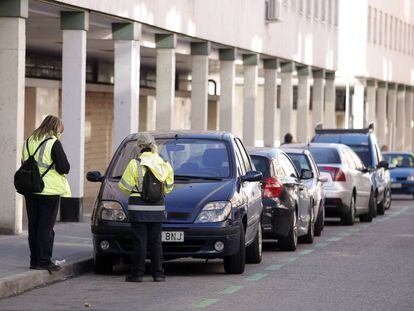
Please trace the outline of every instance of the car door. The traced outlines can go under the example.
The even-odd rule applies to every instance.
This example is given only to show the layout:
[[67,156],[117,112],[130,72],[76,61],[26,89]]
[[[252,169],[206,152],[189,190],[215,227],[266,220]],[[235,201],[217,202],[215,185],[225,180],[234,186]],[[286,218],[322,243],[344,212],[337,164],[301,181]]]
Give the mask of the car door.
[[349,150],[351,156],[355,164],[357,173],[357,192],[358,196],[356,204],[357,209],[364,210],[368,210],[369,206],[369,200],[371,192],[371,184],[372,186],[371,176],[362,161],[357,155],[356,153],[351,150]]

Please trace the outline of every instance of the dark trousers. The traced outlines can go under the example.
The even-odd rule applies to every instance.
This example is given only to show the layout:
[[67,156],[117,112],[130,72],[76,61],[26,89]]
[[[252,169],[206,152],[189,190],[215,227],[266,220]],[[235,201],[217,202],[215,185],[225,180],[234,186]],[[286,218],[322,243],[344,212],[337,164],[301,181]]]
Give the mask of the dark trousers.
[[54,239],[55,234],[53,228],[54,227],[57,215],[59,203],[59,196],[45,195],[30,195],[25,196],[26,202],[26,207],[28,218],[28,238],[30,250],[30,266],[46,266],[50,264],[52,256]]
[[139,274],[143,275],[145,272],[145,263],[147,248],[149,249],[151,262],[151,273],[153,277],[162,276],[164,275],[162,264],[162,260],[163,256],[162,252],[161,235],[161,222],[132,222],[132,227],[134,231],[133,253],[131,259],[132,263],[131,274]]

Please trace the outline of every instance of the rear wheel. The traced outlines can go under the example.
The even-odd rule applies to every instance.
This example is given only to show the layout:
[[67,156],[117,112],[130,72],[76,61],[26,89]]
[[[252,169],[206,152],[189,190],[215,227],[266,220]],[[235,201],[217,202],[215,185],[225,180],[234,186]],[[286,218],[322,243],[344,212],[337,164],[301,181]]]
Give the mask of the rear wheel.
[[313,208],[311,207],[309,215],[309,218],[308,231],[306,235],[299,238],[299,241],[302,243],[309,243],[309,244],[313,243],[314,239],[315,225],[314,221],[314,217]]
[[94,273],[97,274],[111,274],[113,269],[114,262],[112,258],[110,258],[102,256],[96,256],[95,254],[94,263]]
[[388,188],[386,191],[386,199],[384,203],[384,207],[385,209],[389,209],[391,206],[392,199],[391,196],[391,189]]
[[254,239],[253,243],[248,246],[246,250],[246,263],[260,263],[262,260],[262,235],[261,222],[259,221],[258,227],[255,239]]
[[349,211],[341,217],[341,221],[343,225],[354,225],[355,219],[355,199],[354,194],[351,198],[350,207],[349,206]]
[[383,201],[378,204],[377,207],[377,214],[380,215],[384,215],[385,213],[385,208],[386,198],[384,197]]
[[225,272],[228,274],[241,274],[243,273],[245,269],[246,256],[245,237],[244,225],[241,225],[240,234],[239,250],[236,254],[224,257],[223,259]]
[[359,218],[361,222],[372,222],[373,216],[373,212],[375,208],[375,197],[372,192],[370,195],[369,204],[369,210],[367,214],[360,215]]
[[322,203],[319,207],[318,215],[316,220],[315,227],[315,236],[320,236],[323,229],[324,218],[323,207]]
[[279,239],[278,243],[279,247],[282,251],[295,251],[297,247],[298,240],[297,235],[297,229],[298,231],[297,224],[297,217],[296,213],[294,213],[292,223],[287,237],[283,237]]

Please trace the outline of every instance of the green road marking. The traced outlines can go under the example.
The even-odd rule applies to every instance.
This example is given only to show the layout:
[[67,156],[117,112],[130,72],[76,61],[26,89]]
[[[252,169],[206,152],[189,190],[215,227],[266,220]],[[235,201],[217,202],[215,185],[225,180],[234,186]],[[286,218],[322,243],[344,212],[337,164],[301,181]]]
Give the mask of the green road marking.
[[360,226],[363,228],[365,228],[369,227],[369,224],[365,224]]
[[283,264],[275,264],[271,265],[265,268],[265,270],[275,271],[280,269],[285,265]]
[[346,237],[352,235],[352,232],[341,232],[337,234],[339,235],[337,236],[341,236]]
[[211,299],[205,298],[193,304],[193,307],[196,308],[204,308],[219,301],[219,299]]
[[301,251],[297,254],[301,255],[305,255],[313,252],[315,250],[311,249],[308,249]]
[[286,261],[288,262],[292,262],[298,259],[300,257],[289,257],[291,258],[287,258]]
[[222,294],[232,294],[243,288],[245,286],[241,286],[235,285],[236,286],[231,286],[226,288],[218,293]]
[[337,237],[332,237],[326,240],[330,242],[337,241],[341,240],[343,237],[339,237],[341,236]]
[[257,273],[255,274],[254,274],[244,279],[250,281],[255,281],[260,280],[267,276],[267,274]]
[[322,242],[320,242],[316,244],[315,243],[314,247],[321,248],[326,246],[330,243]]

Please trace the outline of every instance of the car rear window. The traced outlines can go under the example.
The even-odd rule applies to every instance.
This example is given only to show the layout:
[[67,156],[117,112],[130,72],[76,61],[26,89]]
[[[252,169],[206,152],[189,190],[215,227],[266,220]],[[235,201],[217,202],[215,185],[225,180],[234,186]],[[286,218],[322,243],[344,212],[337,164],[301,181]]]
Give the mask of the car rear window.
[[307,158],[304,154],[288,153],[287,153],[293,162],[296,168],[299,173],[303,170],[301,169],[310,170],[310,171],[312,170],[310,166],[310,164]]
[[310,147],[309,149],[317,164],[341,164],[341,160],[337,150],[335,148],[323,147]]
[[253,155],[251,155],[251,158],[253,162],[256,169],[257,170],[261,172],[262,172],[263,178],[264,179],[270,177],[270,164],[269,160],[265,157]]
[[364,144],[365,145],[348,145],[358,156],[362,161],[366,167],[372,167],[372,161],[371,157],[370,150],[369,146]]
[[[230,169],[227,144],[223,141],[202,139],[183,139],[156,140],[159,153],[164,159],[170,163],[174,170],[174,175],[181,175],[197,177],[214,177],[225,178],[230,177]],[[120,178],[130,160],[139,156],[135,141],[130,141],[124,145],[122,149],[118,154],[109,176],[113,178]]]

